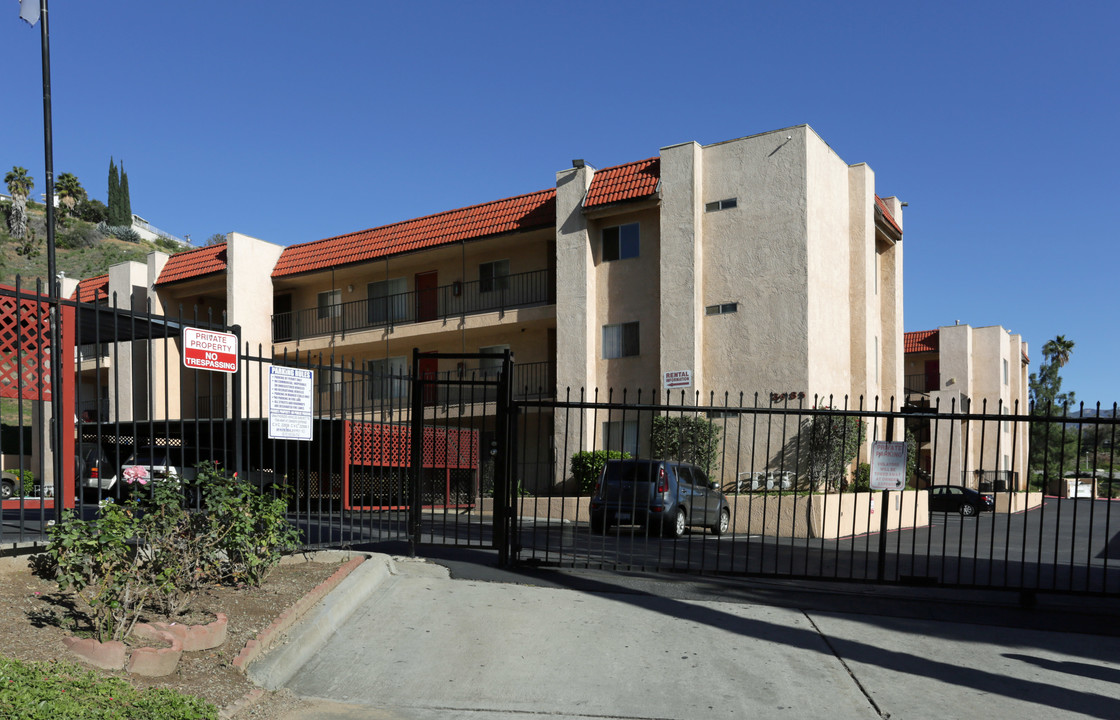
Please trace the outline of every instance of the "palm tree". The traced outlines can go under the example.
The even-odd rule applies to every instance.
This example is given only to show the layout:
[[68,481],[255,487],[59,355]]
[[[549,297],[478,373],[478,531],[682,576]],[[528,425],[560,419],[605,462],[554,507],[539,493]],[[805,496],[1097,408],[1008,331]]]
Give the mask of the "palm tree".
[[1043,347],[1043,354],[1052,357],[1059,367],[1064,367],[1068,362],[1075,344],[1072,340],[1067,340],[1063,335],[1059,335],[1054,339],[1047,342]]
[[17,196],[28,197],[30,191],[34,186],[34,180],[28,174],[28,169],[17,166],[13,166],[12,170],[4,177],[9,191],[13,198]]
[[26,201],[34,184],[34,180],[29,176],[26,168],[13,166],[12,170],[5,176],[5,182],[12,197],[12,208],[9,217],[9,226],[12,237],[18,240],[23,238],[27,228]]
[[68,214],[73,215],[76,204],[87,199],[87,193],[81,185],[77,177],[70,173],[61,173],[58,178],[55,184],[55,190],[58,196],[60,204],[66,208]]

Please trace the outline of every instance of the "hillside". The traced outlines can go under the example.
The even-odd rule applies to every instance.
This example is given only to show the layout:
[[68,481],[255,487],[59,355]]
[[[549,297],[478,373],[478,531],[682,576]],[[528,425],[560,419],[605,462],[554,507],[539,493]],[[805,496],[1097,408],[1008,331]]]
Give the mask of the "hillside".
[[[122,241],[99,233],[96,225],[73,218],[67,218],[56,228],[56,265],[67,277],[82,279],[105,273],[111,265],[130,260],[143,261],[152,250],[174,252],[170,245],[158,245],[142,240],[137,243]],[[22,287],[33,290],[37,279],[46,280],[48,272],[45,209],[42,205],[28,203],[29,226],[34,231],[36,242],[32,248],[21,247],[21,243],[9,237],[6,202],[0,210],[0,283],[14,286],[17,275],[21,278]],[[20,252],[29,249],[29,253]]]

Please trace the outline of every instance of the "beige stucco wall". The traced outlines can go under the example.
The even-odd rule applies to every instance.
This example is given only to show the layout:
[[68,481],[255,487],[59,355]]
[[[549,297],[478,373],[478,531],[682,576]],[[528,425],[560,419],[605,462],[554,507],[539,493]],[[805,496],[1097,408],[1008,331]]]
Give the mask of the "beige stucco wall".
[[[1000,326],[973,328],[967,324],[939,327],[939,353],[941,391],[931,393],[931,406],[943,412],[963,412],[992,415],[1027,415],[1027,369],[1020,360],[1026,349],[1019,335],[1012,335]],[[1029,441],[1028,422],[993,421],[932,421],[932,429],[938,432],[933,472],[936,483],[961,484],[960,470],[966,471],[964,483],[971,485],[976,483],[967,473],[974,470],[998,470],[1019,472],[1020,489],[1025,486]],[[1007,382],[1003,381],[1006,362]]]
[[[703,214],[704,298],[697,304],[700,314],[708,304],[739,302],[737,314],[702,316],[705,338],[703,349],[703,391],[745,393],[749,405],[758,392],[763,403],[769,403],[769,392],[808,391],[808,351],[809,340],[806,157],[807,127],[798,127],[708,146],[703,149],[703,185],[695,208]],[[737,208],[703,213],[704,203],[737,197]],[[665,299],[662,307],[673,307],[672,300]],[[670,223],[663,212],[663,226]]]

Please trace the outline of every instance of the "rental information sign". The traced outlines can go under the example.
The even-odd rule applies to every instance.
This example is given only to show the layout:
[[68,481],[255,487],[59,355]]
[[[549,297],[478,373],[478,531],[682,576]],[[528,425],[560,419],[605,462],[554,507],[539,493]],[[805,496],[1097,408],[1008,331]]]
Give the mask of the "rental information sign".
[[870,487],[874,490],[900,490],[904,488],[907,462],[907,446],[905,442],[897,442],[875,441],[872,445]]
[[682,370],[680,371],[669,371],[664,373],[663,382],[663,387],[667,390],[683,388],[689,388],[692,384],[692,376],[690,370]]
[[311,441],[313,437],[313,371],[309,369],[271,366],[269,370],[269,409],[268,438],[273,439],[300,440]]
[[234,334],[209,331],[188,327],[183,327],[183,363],[185,367],[203,370],[236,373],[238,369],[238,341]]

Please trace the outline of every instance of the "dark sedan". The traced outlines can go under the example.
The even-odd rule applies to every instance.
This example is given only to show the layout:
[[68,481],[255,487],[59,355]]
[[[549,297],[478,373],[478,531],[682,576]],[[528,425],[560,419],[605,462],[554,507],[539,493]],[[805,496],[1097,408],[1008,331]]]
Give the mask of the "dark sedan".
[[982,511],[994,511],[995,502],[992,495],[961,486],[949,485],[939,485],[929,488],[929,511],[934,512],[958,512],[963,516],[972,516]]

